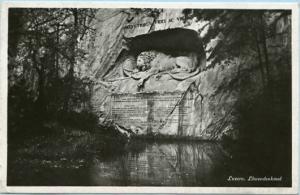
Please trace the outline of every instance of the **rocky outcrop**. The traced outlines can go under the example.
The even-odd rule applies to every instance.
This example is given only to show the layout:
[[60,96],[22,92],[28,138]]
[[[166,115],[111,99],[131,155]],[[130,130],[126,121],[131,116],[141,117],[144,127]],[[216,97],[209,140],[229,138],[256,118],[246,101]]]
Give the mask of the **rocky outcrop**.
[[[154,17],[146,10],[138,12],[131,9],[100,9],[94,22],[95,34],[91,40],[93,45],[90,49],[90,58],[87,68],[95,83],[92,92],[91,104],[94,110],[99,116],[100,122],[112,121],[121,128],[137,134],[159,134],[212,140],[220,140],[224,135],[236,139],[239,135],[238,126],[239,115],[238,110],[240,105],[250,101],[260,93],[263,87],[259,69],[255,60],[237,58],[224,60],[217,64],[205,64],[205,55],[197,54],[197,66],[193,70],[180,67],[179,62],[183,66],[189,63],[191,52],[185,49],[173,51],[166,51],[162,49],[155,51],[155,47],[151,47],[150,52],[145,49],[135,49],[132,53],[133,47],[124,45],[125,38],[134,39],[143,36],[145,40],[150,37],[152,32],[173,31],[168,29],[192,29],[200,38],[204,32],[198,32],[205,25],[192,19],[185,20],[181,10],[162,10]],[[173,59],[175,67],[153,71],[155,59],[162,68]],[[212,40],[208,47],[215,45],[216,40]],[[143,41],[139,41],[137,45],[143,48]],[[249,58],[254,58],[253,54],[249,53]],[[136,61],[143,59],[148,62]],[[161,57],[160,62],[156,57]],[[164,56],[164,61],[161,56]]]

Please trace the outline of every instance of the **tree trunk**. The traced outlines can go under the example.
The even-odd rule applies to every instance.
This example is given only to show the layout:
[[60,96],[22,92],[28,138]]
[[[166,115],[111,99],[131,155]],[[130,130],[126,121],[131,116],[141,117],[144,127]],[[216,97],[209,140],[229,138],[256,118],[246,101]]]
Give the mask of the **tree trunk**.
[[255,39],[256,49],[258,56],[259,62],[259,66],[261,74],[263,86],[265,86],[265,79],[264,68],[262,60],[261,51],[259,44],[258,35],[256,29],[254,29],[254,35]]
[[257,21],[257,19],[260,20],[260,18],[254,17],[249,17],[249,19],[251,23],[252,35],[254,38],[256,50],[257,56],[258,54],[259,65],[260,73],[261,71],[262,83],[263,87],[265,87],[265,75],[263,62],[262,57],[262,52],[260,46],[260,42],[259,33],[257,31],[258,26],[255,20]]
[[260,23],[261,29],[260,27],[261,33],[261,39],[263,48],[264,58],[266,69],[268,85],[268,92],[270,96],[270,101],[272,101],[273,103],[274,98],[273,81],[270,69],[270,66],[268,53],[266,35],[265,28],[264,19],[262,14],[260,14]]
[[[55,72],[55,76],[57,80],[59,77],[59,54],[57,50],[56,49],[55,56],[55,70],[56,68]],[[60,25],[58,22],[57,26],[56,41],[56,45],[59,46],[59,41],[60,43],[59,38],[60,38],[59,35]]]
[[38,112],[38,116],[44,116],[45,112],[46,112],[45,99],[45,89],[44,91],[45,85],[45,73],[43,61],[45,60],[39,59],[40,55],[35,51],[33,57],[33,64],[38,74],[38,83],[37,94],[38,94],[36,102],[36,111]]
[[71,43],[72,53],[72,55],[70,61],[70,67],[67,76],[67,90],[65,99],[64,104],[64,109],[65,111],[69,111],[70,107],[71,96],[73,92],[74,74],[74,69],[76,61],[77,40],[78,36],[78,11],[75,7],[73,10],[72,8],[72,12],[74,20],[74,26]]
[[266,67],[267,77],[269,83],[270,85],[272,81],[269,65],[269,60],[267,46],[266,39],[265,28],[263,22],[263,17],[264,16],[260,15],[260,21],[261,29],[260,27],[261,33],[261,39],[263,47],[264,57]]

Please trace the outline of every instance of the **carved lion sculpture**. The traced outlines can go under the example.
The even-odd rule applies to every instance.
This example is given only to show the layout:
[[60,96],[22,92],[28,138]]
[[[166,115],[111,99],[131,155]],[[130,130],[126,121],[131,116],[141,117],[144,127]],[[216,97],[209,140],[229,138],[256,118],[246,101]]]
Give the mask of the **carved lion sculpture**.
[[173,79],[180,80],[184,80],[192,77],[198,74],[206,65],[206,58],[205,53],[201,39],[196,31],[186,29],[177,28],[173,29],[168,29],[159,31],[155,31],[148,34],[139,35],[135,37],[129,38],[123,37],[122,46],[122,52],[125,59],[122,64],[122,71],[123,78],[132,78],[136,80],[140,80],[138,85],[139,87],[143,86],[144,82],[152,76],[161,73],[169,74]]
[[[200,72],[197,69],[198,62],[197,53],[182,53],[185,55],[174,56],[166,54],[161,52],[151,51],[146,51],[148,52],[143,52],[138,56],[137,61],[137,66],[139,70],[133,71],[136,72],[135,77],[139,79],[138,87],[142,87],[147,79],[154,75],[156,75],[159,73],[165,74],[169,74],[173,79],[179,80],[183,80],[194,76]],[[186,77],[182,78],[176,77],[175,73],[186,73]]]

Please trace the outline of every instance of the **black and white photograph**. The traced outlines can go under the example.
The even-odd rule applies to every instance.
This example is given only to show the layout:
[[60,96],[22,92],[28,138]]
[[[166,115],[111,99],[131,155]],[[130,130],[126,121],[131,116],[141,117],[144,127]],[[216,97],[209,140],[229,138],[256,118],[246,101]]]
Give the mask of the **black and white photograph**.
[[298,79],[294,84],[294,73],[299,72],[293,59],[300,52],[292,50],[298,42],[293,41],[295,13],[292,6],[269,6],[211,8],[203,6],[180,6],[174,7],[166,5],[100,7],[78,6],[63,6],[7,6],[7,47],[1,47],[5,65],[1,60],[2,80],[6,79],[7,92],[0,88],[6,99],[5,120],[6,127],[1,145],[5,146],[5,175],[5,186],[12,187],[110,187],[114,189],[125,187],[183,187],[188,190],[192,187],[208,187],[216,189],[228,187],[244,189],[268,188],[289,189],[295,186],[295,153],[294,148],[298,143],[294,137],[298,127],[293,125],[294,107],[299,106],[293,101],[294,85],[298,86]]

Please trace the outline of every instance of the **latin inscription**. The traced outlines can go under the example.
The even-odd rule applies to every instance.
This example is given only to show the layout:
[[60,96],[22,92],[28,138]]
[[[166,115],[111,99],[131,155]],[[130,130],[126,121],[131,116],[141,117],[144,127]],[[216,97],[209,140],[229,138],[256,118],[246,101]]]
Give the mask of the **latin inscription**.
[[135,127],[140,131],[142,131],[138,133],[149,133],[149,131],[155,131],[162,126],[169,127],[175,127],[177,128],[179,124],[184,127],[189,125],[189,121],[190,115],[192,111],[192,107],[193,97],[183,97],[182,93],[141,93],[137,94],[112,94],[111,111],[111,118],[116,122],[121,125],[128,128]]
[[[171,23],[175,21],[183,21],[184,19],[184,17],[178,17],[176,18],[162,19],[154,21],[154,24],[163,24],[169,22],[167,23]],[[129,29],[140,28],[148,26],[150,26],[153,24],[149,23],[143,23],[139,24],[130,24],[125,26],[124,29]]]

